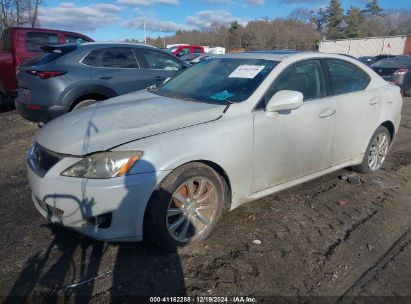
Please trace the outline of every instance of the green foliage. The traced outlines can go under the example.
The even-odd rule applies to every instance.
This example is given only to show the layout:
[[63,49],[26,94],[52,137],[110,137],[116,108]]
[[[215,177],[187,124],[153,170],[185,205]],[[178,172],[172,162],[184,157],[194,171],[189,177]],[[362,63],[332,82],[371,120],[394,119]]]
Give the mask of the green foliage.
[[234,33],[240,26],[238,22],[238,20],[234,20],[233,22],[232,20],[229,30],[230,33]]
[[381,15],[384,10],[378,5],[378,0],[371,0],[370,2],[366,4],[365,10],[363,12],[370,15],[375,16]]
[[351,7],[347,12],[345,19],[346,27],[344,31],[345,37],[350,38],[356,38],[361,37],[362,27],[362,26],[364,22],[364,17],[362,12],[359,8],[355,7]]
[[330,0],[330,2],[325,11],[326,23],[328,29],[328,33],[329,39],[338,39],[343,38],[342,22],[344,21],[344,12],[340,1],[338,0]]
[[327,15],[326,10],[322,9],[324,8],[319,8],[313,15],[313,21],[316,25],[317,29],[319,33],[323,33],[327,24]]

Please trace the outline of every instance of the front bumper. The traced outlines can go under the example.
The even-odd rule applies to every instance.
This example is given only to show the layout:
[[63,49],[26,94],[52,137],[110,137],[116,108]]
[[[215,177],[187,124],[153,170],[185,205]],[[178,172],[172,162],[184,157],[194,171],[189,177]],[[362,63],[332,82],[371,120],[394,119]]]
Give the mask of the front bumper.
[[[132,175],[119,178],[96,180],[66,177],[59,175],[62,171],[78,161],[78,158],[64,158],[53,167],[42,177],[29,165],[27,166],[29,183],[32,190],[32,198],[35,206],[42,215],[52,222],[57,223],[96,239],[110,241],[141,241],[143,237],[143,223],[145,208],[152,193],[159,182],[167,175],[168,171],[151,172]],[[102,228],[89,219],[110,213],[111,222],[108,227]]]
[[15,101],[15,105],[16,109],[21,116],[26,119],[30,121],[38,123],[39,122],[46,123],[68,112],[70,108],[63,106],[57,106],[59,105],[50,106],[34,105],[22,102],[22,99],[16,97]]

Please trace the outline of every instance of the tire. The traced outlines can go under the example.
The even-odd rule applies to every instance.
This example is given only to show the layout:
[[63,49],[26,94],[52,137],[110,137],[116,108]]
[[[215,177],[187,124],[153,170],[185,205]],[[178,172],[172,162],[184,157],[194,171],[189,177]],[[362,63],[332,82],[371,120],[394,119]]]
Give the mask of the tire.
[[80,108],[88,106],[98,102],[98,100],[90,99],[86,99],[88,100],[84,100],[77,103],[72,109],[72,111],[80,109]]
[[165,179],[157,188],[153,193],[147,206],[144,218],[144,239],[152,242],[159,246],[170,250],[174,250],[178,247],[198,243],[206,239],[216,225],[218,220],[221,215],[224,203],[225,193],[224,184],[221,176],[211,168],[202,163],[194,162],[182,166],[176,169],[169,175]]
[[391,141],[391,136],[387,128],[383,126],[379,126],[373,135],[367,147],[363,160],[361,164],[353,167],[353,170],[362,173],[367,173],[376,171],[380,169],[384,162],[388,153],[390,147]]

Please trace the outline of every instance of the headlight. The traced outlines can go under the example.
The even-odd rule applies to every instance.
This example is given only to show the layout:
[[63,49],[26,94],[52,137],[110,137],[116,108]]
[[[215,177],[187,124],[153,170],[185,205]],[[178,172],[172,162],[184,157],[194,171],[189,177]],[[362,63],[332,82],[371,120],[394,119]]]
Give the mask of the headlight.
[[106,179],[114,177],[119,177],[127,174],[134,165],[143,154],[141,151],[118,151],[114,152],[103,152],[94,154],[84,158],[61,173],[61,175],[65,176],[81,178],[100,179]]

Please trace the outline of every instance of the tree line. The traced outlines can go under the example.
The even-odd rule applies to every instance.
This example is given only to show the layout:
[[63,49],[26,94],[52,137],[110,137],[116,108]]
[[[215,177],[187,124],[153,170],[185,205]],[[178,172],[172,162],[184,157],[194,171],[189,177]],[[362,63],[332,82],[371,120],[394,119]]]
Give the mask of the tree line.
[[[340,0],[331,0],[326,7],[316,10],[296,9],[288,17],[271,19],[267,17],[250,21],[244,26],[234,19],[230,25],[225,25],[214,23],[209,27],[201,30],[193,30],[189,31],[181,30],[170,36],[165,37],[167,44],[187,43],[197,45],[220,46],[229,50],[242,49],[248,50],[277,49],[315,50],[321,40],[332,40],[339,39],[411,34],[411,9],[400,11],[389,11],[384,9],[379,5],[378,0],[371,0],[363,8],[352,6],[345,11],[342,6]],[[148,38],[146,43],[162,48],[164,36],[155,38]],[[136,41],[136,39],[127,39],[127,41]]]

